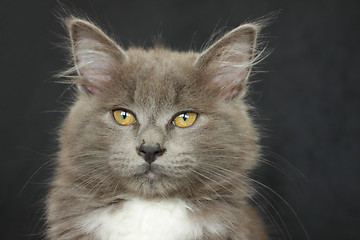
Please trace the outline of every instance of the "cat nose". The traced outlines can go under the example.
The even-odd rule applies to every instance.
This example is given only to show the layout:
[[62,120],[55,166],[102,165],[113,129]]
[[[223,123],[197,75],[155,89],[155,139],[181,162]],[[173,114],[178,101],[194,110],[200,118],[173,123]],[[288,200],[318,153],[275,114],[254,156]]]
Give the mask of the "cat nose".
[[147,146],[143,144],[141,144],[141,145],[137,150],[139,155],[143,157],[146,162],[150,164],[155,161],[157,157],[162,155],[165,151],[167,149],[162,148],[158,143],[156,146]]

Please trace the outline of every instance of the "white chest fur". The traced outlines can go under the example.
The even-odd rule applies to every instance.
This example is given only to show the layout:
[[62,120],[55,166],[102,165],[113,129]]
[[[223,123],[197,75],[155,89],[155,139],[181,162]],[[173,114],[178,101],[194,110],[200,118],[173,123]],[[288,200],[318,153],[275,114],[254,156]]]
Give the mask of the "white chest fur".
[[191,210],[185,201],[177,199],[153,201],[148,201],[136,199],[126,201],[121,208],[117,210],[113,207],[97,210],[93,212],[84,219],[81,225],[83,230],[89,233],[94,233],[102,240],[179,240],[194,239],[202,235],[202,224],[195,221],[188,214]]

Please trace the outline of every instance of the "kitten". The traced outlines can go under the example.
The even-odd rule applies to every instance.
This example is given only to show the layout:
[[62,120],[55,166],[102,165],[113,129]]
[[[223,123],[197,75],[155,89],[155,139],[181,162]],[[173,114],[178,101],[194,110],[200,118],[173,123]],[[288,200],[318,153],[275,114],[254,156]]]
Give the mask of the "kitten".
[[59,132],[60,150],[58,154],[56,173],[47,201],[48,238],[52,240],[81,240],[85,239],[100,240],[210,240],[221,239],[264,240],[268,239],[264,225],[256,210],[249,203],[254,191],[247,173],[256,167],[259,156],[258,135],[248,113],[248,106],[244,100],[249,74],[255,58],[256,39],[260,28],[260,24],[245,24],[229,32],[202,52],[178,52],[157,46],[152,49],[132,48],[125,50],[92,23],[82,19],[70,18],[65,21],[69,32],[76,76],[71,76],[77,86],[77,96]]

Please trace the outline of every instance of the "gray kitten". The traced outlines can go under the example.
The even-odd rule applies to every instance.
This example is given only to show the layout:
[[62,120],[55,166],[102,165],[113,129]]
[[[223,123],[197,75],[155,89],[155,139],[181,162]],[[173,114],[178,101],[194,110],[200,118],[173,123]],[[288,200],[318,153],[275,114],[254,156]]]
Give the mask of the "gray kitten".
[[58,154],[56,172],[47,201],[48,238],[54,240],[180,240],[221,239],[264,240],[268,239],[263,222],[249,202],[255,192],[247,173],[256,167],[259,157],[258,134],[248,114],[249,107],[244,100],[248,77],[255,58],[256,39],[260,28],[259,24],[245,24],[229,32],[202,52],[177,52],[157,46],[152,49],[132,48],[124,50],[91,22],[76,18],[68,18],[66,24],[69,32],[76,76],[71,76],[78,87],[77,96],[59,132],[60,150]]

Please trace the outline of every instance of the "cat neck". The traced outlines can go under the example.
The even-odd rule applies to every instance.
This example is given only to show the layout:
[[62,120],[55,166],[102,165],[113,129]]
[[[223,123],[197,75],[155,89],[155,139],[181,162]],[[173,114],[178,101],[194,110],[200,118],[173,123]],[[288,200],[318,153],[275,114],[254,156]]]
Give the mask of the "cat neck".
[[[193,216],[194,211],[188,202],[177,198],[169,199],[157,199],[147,200],[136,198],[128,198],[120,204],[112,205],[104,208],[98,209],[88,214],[82,219],[81,226],[83,226],[85,232],[93,233],[101,239],[117,240],[118,239],[155,240],[163,239],[165,235],[167,240],[186,239],[196,239],[203,235],[204,222],[197,219]],[[213,225],[209,228],[213,231],[219,232],[223,231],[221,225],[215,229]],[[209,225],[209,221],[205,224]]]

